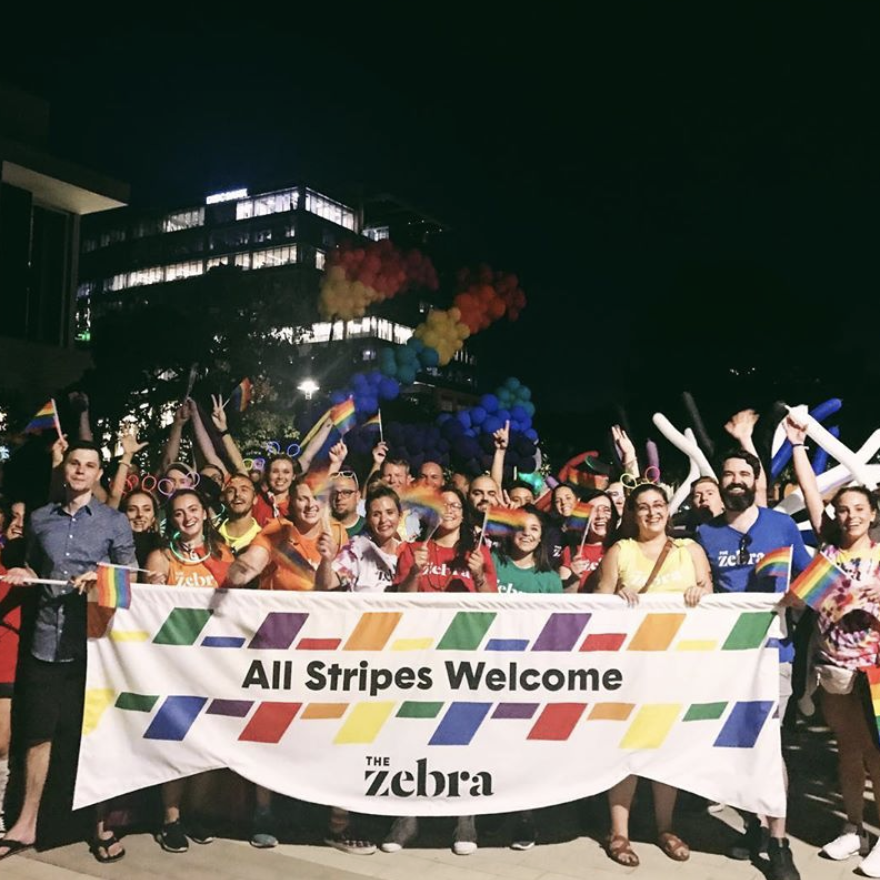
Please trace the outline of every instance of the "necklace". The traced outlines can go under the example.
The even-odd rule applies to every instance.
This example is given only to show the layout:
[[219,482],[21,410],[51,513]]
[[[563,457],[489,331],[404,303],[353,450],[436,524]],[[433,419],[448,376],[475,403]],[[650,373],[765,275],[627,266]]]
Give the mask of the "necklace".
[[175,546],[176,543],[173,539],[169,544],[169,548],[174,556],[181,562],[184,564],[190,565],[203,563],[210,558],[210,551],[206,552],[204,556],[195,558],[191,555],[188,559],[179,553]]

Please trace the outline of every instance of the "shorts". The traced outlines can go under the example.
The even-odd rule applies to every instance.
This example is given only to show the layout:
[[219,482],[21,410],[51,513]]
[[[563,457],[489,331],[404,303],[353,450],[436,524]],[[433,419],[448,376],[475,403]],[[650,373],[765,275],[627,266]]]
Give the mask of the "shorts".
[[779,667],[779,706],[777,716],[781,722],[785,717],[789,701],[793,693],[792,684],[792,680],[793,662],[780,662]]
[[84,660],[61,663],[46,662],[29,656],[24,660],[19,679],[19,691],[23,708],[22,721],[23,744],[27,747],[54,740],[60,727],[71,726],[78,732],[82,721],[86,668]]

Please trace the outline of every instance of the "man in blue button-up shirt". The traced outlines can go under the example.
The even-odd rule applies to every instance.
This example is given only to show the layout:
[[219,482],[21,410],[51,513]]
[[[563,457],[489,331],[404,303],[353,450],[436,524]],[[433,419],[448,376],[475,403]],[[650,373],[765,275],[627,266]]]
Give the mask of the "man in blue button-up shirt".
[[[63,462],[65,501],[44,506],[33,512],[28,533],[27,567],[10,569],[6,579],[19,585],[35,578],[65,581],[65,586],[40,584],[31,656],[27,658],[22,677],[24,739],[27,745],[25,798],[19,818],[0,843],[0,858],[35,842],[38,813],[50,761],[52,746],[61,719],[68,713],[81,713],[85,680],[87,588],[95,579],[98,562],[135,565],[135,545],[127,517],[94,499],[92,491],[102,475],[100,450],[94,444],[82,442],[69,446]],[[104,831],[101,819],[91,848],[100,861],[116,860],[125,852],[113,835]]]

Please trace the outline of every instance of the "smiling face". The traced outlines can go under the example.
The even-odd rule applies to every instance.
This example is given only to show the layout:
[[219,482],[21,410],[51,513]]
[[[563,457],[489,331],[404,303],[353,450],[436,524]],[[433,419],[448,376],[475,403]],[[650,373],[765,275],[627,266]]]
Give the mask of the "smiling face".
[[290,509],[292,521],[299,531],[305,532],[314,528],[320,522],[320,505],[313,495],[311,488],[305,482],[297,485],[291,499]]
[[95,450],[87,449],[75,449],[67,455],[64,461],[64,478],[66,486],[75,494],[79,494],[92,491],[100,479],[102,472],[100,457]]
[[721,513],[724,507],[718,485],[711,479],[699,480],[693,487],[691,501],[694,510],[713,518]]
[[533,492],[525,487],[515,487],[509,491],[508,496],[512,504],[516,507],[521,507],[529,504],[533,504],[535,500]]
[[227,508],[232,519],[240,519],[251,514],[256,498],[256,490],[251,480],[243,475],[237,475],[230,478],[221,495],[222,502]]
[[849,546],[866,535],[869,529],[876,519],[876,512],[866,496],[862,492],[852,491],[840,493],[835,504],[835,518],[840,530],[842,543]]
[[638,495],[635,500],[634,505],[635,520],[639,531],[639,539],[645,541],[665,533],[669,517],[668,503],[662,493],[656,490],[648,490]]
[[129,521],[132,531],[136,533],[147,532],[155,526],[156,521],[154,505],[150,496],[142,492],[133,492],[127,499],[124,511]]
[[386,461],[383,464],[381,474],[383,481],[398,493],[409,484],[409,471],[406,465]]
[[524,556],[535,552],[540,544],[542,536],[542,527],[540,519],[536,516],[532,514],[527,514],[522,528],[515,533],[512,543],[515,548]]
[[479,476],[471,482],[468,494],[468,500],[472,508],[482,514],[491,506],[497,506],[500,502],[498,487],[494,480],[488,476]]
[[591,502],[590,523],[590,532],[593,537],[601,540],[607,537],[609,525],[612,517],[612,504],[610,500],[600,495]]
[[623,515],[626,498],[624,486],[622,482],[613,482],[607,486],[606,492],[612,500],[619,516]]
[[400,511],[392,498],[379,496],[370,502],[367,512],[367,525],[377,543],[381,545],[396,536],[400,520]]
[[443,485],[444,480],[442,467],[435,462],[425,462],[422,466],[419,473],[419,483],[437,490]]
[[267,483],[270,490],[275,496],[282,496],[289,491],[294,478],[294,469],[293,464],[285,459],[279,459],[272,462],[269,469],[267,477]]
[[207,517],[207,513],[199,498],[195,495],[186,493],[175,499],[172,503],[171,518],[182,542],[192,544],[202,539],[205,521]]
[[754,471],[751,465],[743,459],[732,456],[723,462],[721,477],[719,483],[724,508],[733,512],[740,512],[748,509],[754,504],[756,491],[756,479]]
[[566,486],[560,486],[555,489],[553,493],[553,506],[556,513],[563,518],[569,517],[572,513],[577,502],[577,498],[573,490]]
[[336,519],[343,520],[355,512],[358,502],[358,487],[354,479],[350,477],[339,476],[334,478],[330,492],[330,500],[331,512]]
[[463,508],[461,500],[457,494],[453,492],[443,492],[441,496],[444,508],[440,518],[440,529],[448,533],[460,528],[463,520]]

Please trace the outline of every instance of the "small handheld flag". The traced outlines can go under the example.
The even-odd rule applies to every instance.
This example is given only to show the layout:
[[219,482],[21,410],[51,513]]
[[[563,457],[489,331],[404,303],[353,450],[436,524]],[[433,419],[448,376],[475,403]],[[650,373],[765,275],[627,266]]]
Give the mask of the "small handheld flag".
[[233,391],[229,399],[231,405],[233,410],[240,413],[244,412],[248,407],[252,401],[253,393],[253,387],[250,379],[245,377]]
[[402,504],[406,509],[414,511],[417,515],[440,518],[445,511],[445,504],[440,494],[433,488],[419,484],[415,484],[403,489],[400,493],[400,499]]
[[330,419],[341,435],[345,434],[355,426],[355,406],[353,398],[349,397],[347,400],[333,407],[330,413]]
[[380,438],[380,442],[384,440],[383,433],[383,427],[381,415],[381,409],[378,409],[376,415],[368,419],[363,423],[363,427],[369,427],[378,426]]
[[791,566],[793,553],[791,545],[779,548],[765,554],[755,567],[755,574],[760,576],[779,577],[790,577]]
[[97,571],[96,592],[97,590],[97,605],[108,608],[119,608],[128,609],[131,604],[131,570],[126,567],[103,563],[99,563]]
[[24,433],[36,433],[55,428],[60,439],[62,435],[58,418],[56,405],[54,399],[50,399],[37,413],[24,429]]
[[871,709],[870,713],[874,720],[879,732],[880,732],[880,667],[874,666],[862,667],[861,671],[865,673],[868,681],[871,700]]
[[795,595],[814,610],[818,610],[831,596],[834,592],[848,580],[846,574],[837,566],[821,553],[817,553],[808,566],[789,584],[789,591]]
[[484,531],[487,536],[498,538],[507,537],[524,526],[528,514],[520,508],[509,508],[498,506],[493,506],[488,509],[486,518]]
[[586,530],[589,523],[592,506],[589,502],[578,501],[571,513],[566,522],[567,527],[572,530]]

